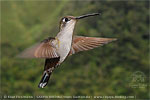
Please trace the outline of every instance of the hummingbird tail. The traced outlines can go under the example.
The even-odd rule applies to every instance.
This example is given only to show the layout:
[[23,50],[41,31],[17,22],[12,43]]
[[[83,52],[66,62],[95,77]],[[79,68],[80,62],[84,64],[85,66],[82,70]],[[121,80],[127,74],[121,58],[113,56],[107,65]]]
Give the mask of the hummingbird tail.
[[51,75],[52,74],[45,71],[44,72],[44,73],[40,82],[38,86],[40,88],[44,88],[48,83],[49,79]]
[[49,73],[46,71],[44,71],[44,73],[40,82],[38,86],[40,88],[44,88],[48,83],[49,79],[51,75],[51,73]]
[[38,86],[39,88],[43,88],[47,85],[51,75],[53,71],[58,65],[59,64],[57,64],[60,58],[59,56],[58,58],[54,58],[48,59],[45,60],[44,72],[41,80]]

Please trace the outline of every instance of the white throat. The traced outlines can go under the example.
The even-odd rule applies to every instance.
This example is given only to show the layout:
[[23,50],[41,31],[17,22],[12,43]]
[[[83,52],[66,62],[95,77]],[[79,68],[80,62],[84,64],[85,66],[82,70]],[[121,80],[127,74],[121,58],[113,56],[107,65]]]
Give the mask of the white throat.
[[75,22],[70,22],[69,25],[67,23],[66,26],[62,29],[61,30],[58,34],[57,37],[60,38],[61,37],[62,38],[66,38],[71,36],[72,37],[75,24]]

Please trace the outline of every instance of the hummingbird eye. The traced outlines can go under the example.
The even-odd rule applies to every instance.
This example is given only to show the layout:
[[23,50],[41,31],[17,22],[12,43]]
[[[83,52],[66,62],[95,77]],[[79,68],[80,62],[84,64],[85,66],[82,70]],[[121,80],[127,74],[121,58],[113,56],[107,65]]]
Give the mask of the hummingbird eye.
[[64,17],[63,22],[67,22],[71,20],[69,18],[65,18]]

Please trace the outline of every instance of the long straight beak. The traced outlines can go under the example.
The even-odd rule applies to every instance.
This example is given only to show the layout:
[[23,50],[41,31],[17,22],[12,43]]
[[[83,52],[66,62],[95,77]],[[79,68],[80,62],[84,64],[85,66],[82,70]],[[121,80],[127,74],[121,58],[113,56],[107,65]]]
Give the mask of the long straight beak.
[[93,16],[101,15],[101,13],[91,13],[93,14],[88,14],[76,17],[76,19],[80,19],[88,17]]

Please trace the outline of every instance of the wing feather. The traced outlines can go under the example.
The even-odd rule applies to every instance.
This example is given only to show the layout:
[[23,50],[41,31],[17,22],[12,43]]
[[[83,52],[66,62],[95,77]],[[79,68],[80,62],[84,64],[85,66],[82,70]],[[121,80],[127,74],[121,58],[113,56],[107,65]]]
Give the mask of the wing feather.
[[104,38],[90,37],[76,36],[74,36],[71,51],[70,49],[70,54],[68,55],[71,55],[78,52],[88,50],[95,48],[99,46],[101,46],[108,43],[113,41],[117,39],[113,38]]
[[35,45],[29,48],[28,48],[18,55],[18,57],[23,58],[55,58],[59,57],[59,56],[55,47],[52,45],[52,41],[56,40],[53,38],[49,38],[47,39],[46,39],[43,41],[39,43],[38,43]]

